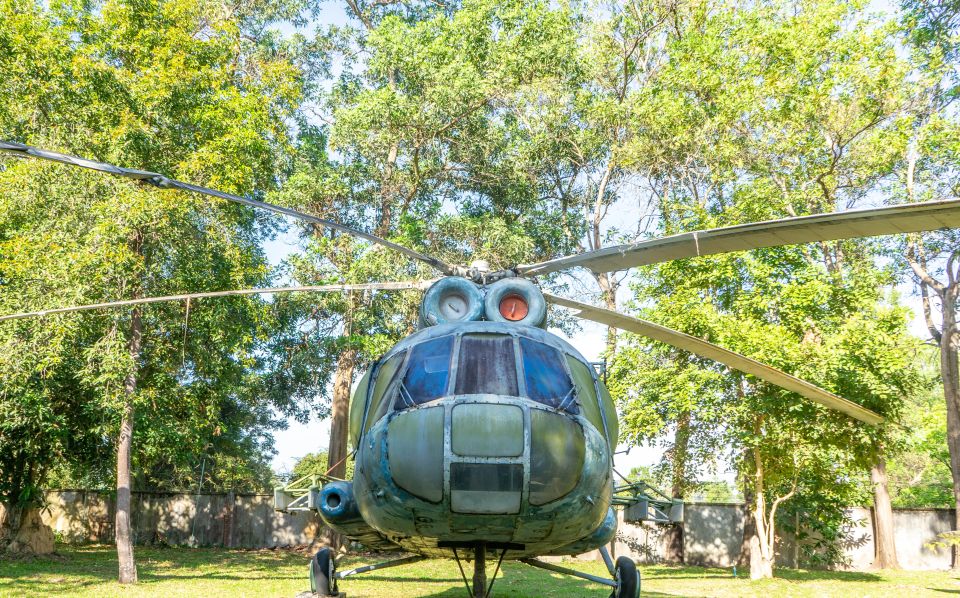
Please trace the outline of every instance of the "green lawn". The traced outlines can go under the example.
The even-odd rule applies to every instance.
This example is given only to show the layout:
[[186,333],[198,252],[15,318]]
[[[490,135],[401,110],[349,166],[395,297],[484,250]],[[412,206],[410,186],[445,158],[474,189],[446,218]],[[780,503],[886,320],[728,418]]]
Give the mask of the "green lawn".
[[[59,557],[31,560],[0,560],[0,596],[157,596],[165,598],[176,596],[230,597],[293,596],[308,588],[306,555],[290,551],[247,551],[208,549],[137,549],[141,583],[134,587],[122,587],[115,583],[116,559],[112,546],[82,547],[61,547]],[[960,576],[951,572],[856,573],[780,570],[777,579],[758,582],[733,577],[731,570],[659,566],[641,568],[644,596],[825,596],[940,596],[960,593]],[[422,563],[364,574],[341,583],[349,598],[382,598],[427,596],[462,597],[466,595],[456,564],[451,561],[427,561]],[[506,597],[579,596],[606,598],[610,592],[598,585],[509,562],[494,586],[494,595]],[[573,561],[568,565],[599,575],[605,574],[602,563]],[[342,559],[341,568],[370,561],[363,558]]]

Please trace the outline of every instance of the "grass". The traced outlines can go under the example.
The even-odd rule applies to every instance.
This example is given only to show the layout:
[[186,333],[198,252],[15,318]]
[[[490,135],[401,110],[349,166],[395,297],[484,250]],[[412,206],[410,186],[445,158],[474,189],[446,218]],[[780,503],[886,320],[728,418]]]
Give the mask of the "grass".
[[[124,587],[115,582],[117,568],[115,551],[112,546],[86,546],[82,547],[60,547],[58,557],[26,560],[0,560],[0,596],[39,596],[43,595],[105,597],[174,596],[230,597],[293,596],[309,587],[306,571],[307,554],[293,551],[249,551],[213,549],[137,548],[140,584]],[[775,579],[754,582],[742,577],[734,578],[731,570],[688,567],[651,566],[641,568],[643,596],[850,596],[907,596],[911,598],[960,594],[960,575],[947,571],[905,572],[830,572],[779,569]],[[373,598],[430,596],[463,598],[466,594],[456,564],[451,561],[427,561],[420,563],[360,575],[342,582],[341,589],[351,598]],[[606,598],[610,592],[599,585],[514,563],[506,563],[493,591],[496,597],[579,597]],[[567,566],[598,575],[606,575],[602,562],[570,561]],[[373,557],[351,557],[340,560],[339,569],[373,562]]]

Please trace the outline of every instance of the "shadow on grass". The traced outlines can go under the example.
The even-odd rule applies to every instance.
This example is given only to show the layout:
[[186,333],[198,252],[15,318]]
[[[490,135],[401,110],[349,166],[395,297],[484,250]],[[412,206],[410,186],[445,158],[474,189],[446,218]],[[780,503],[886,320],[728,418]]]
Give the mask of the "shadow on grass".
[[884,581],[883,577],[873,573],[849,571],[805,570],[797,570],[782,568],[778,568],[775,573],[775,578],[778,578],[791,581],[846,581],[869,582],[880,582]]
[[[204,578],[243,581],[252,579],[251,574],[262,573],[264,577],[280,580],[306,579],[307,557],[298,553],[277,551],[229,551],[207,548],[155,548],[137,547],[136,555],[139,580],[145,584]],[[0,593],[53,592],[79,591],[99,584],[115,582],[117,578],[117,558],[114,546],[93,545],[89,546],[58,546],[59,553],[46,557],[36,557],[29,559],[0,559]],[[297,564],[303,562],[304,576],[278,575],[270,569],[278,565]],[[202,572],[208,567],[216,568],[224,572]]]

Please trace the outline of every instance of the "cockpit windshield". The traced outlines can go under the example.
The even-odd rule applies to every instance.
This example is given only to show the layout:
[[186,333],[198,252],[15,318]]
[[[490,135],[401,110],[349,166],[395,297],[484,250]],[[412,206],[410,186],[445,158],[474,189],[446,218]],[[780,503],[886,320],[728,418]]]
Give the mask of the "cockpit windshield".
[[566,358],[561,351],[542,342],[521,336],[497,334],[469,333],[458,337],[451,335],[432,339],[411,347],[405,373],[397,386],[394,409],[402,410],[449,395],[492,394],[506,396],[525,396],[533,401],[575,414],[580,412],[576,388],[566,366]]
[[520,344],[526,388],[528,397],[534,401],[576,414],[579,411],[575,402],[574,387],[565,367],[563,355],[556,349],[547,345],[521,336]]
[[436,399],[446,395],[450,370],[450,363],[454,340],[454,336],[446,336],[426,341],[411,348],[407,371],[400,385],[397,409],[410,407]]
[[513,336],[482,334],[469,334],[462,337],[458,364],[455,394],[480,394],[484,393],[514,396],[519,396]]

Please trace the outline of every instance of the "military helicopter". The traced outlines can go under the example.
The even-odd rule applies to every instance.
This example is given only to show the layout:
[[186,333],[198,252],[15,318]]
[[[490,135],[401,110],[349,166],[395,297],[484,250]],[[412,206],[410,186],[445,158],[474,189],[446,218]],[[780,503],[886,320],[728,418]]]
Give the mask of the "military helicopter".
[[[633,561],[623,555],[614,562],[605,547],[616,533],[615,507],[625,507],[627,519],[666,523],[682,521],[683,505],[642,484],[616,483],[612,457],[619,437],[616,410],[598,372],[573,346],[545,329],[548,304],[576,310],[578,317],[629,331],[725,364],[869,424],[882,423],[882,416],[792,375],[690,335],[631,316],[543,293],[530,278],[579,266],[605,273],[682,258],[784,245],[960,227],[960,200],[920,203],[790,218],[679,234],[492,272],[484,262],[460,267],[344,225],[287,208],[174,180],[156,173],[128,169],[11,142],[0,142],[0,151],[69,164],[127,178],[156,187],[178,189],[264,209],[346,232],[429,264],[443,274],[426,289],[420,308],[420,330],[399,342],[370,367],[355,390],[348,418],[356,465],[353,481],[312,475],[275,490],[275,508],[283,511],[316,510],[327,525],[350,539],[375,549],[407,551],[411,556],[345,571],[337,571],[334,551],[322,548],[310,560],[311,591],[322,596],[339,595],[338,582],[350,576],[430,558],[455,558],[471,597],[488,597],[505,558],[609,586],[614,598],[637,598],[641,579]],[[423,289],[422,281],[233,290],[121,301],[0,316],[0,320],[170,300],[266,292]],[[598,548],[612,577],[607,579],[539,560],[538,556],[579,554]],[[473,563],[472,588],[462,567],[461,553]],[[496,568],[488,586],[486,561],[496,559]]]

